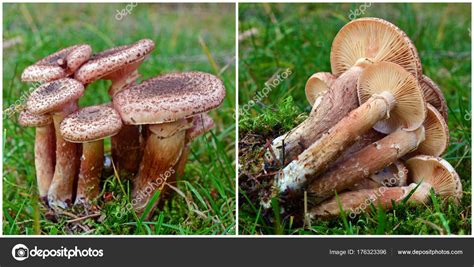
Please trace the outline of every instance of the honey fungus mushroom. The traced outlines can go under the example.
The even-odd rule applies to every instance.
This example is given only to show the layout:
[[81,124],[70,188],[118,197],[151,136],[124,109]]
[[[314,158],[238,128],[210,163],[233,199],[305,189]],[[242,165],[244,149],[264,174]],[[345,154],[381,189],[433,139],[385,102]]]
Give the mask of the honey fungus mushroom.
[[[84,84],[88,84],[100,79],[113,81],[108,92],[111,97],[127,87],[135,84],[136,80],[139,76],[138,69],[141,64],[154,49],[155,45],[153,41],[149,39],[142,39],[135,43],[130,45],[119,46],[105,50],[96,54],[75,73],[75,78]],[[119,133],[112,137],[112,156],[115,165],[122,175],[136,174],[141,155],[140,146],[140,132],[138,127],[131,125],[124,125]]]
[[89,45],[83,44],[81,45],[76,45],[63,49],[44,58],[35,63],[24,70],[21,77],[21,80],[27,82],[47,82],[67,77],[71,75],[84,63],[89,59],[92,53],[92,49]]
[[310,209],[309,213],[311,219],[321,218],[326,219],[333,218],[339,216],[342,210],[347,214],[353,216],[370,208],[370,205],[363,205],[368,201],[372,203],[376,206],[380,204],[384,209],[391,209],[393,201],[398,204],[409,196],[408,202],[418,204],[422,204],[428,202],[430,198],[430,190],[433,189],[436,195],[444,199],[449,197],[455,201],[459,201],[462,196],[462,185],[459,176],[451,165],[444,159],[438,157],[421,155],[410,159],[406,163],[409,169],[410,185],[402,187],[393,187],[391,188],[383,187],[372,189],[366,189],[347,192],[340,194],[338,198],[333,198],[322,203]]
[[72,143],[82,143],[82,152],[80,168],[78,180],[75,204],[88,204],[98,196],[100,180],[104,159],[104,139],[118,133],[122,126],[122,122],[119,114],[115,111],[111,105],[107,105],[92,106],[83,108],[67,116],[60,125],[60,130],[64,139]]
[[27,127],[36,127],[35,140],[35,165],[36,175],[39,197],[47,204],[47,196],[50,185],[53,178],[56,158],[55,153],[55,131],[52,118],[48,115],[34,115],[27,111],[22,111],[19,116],[18,121],[20,125]]
[[282,175],[277,175],[277,186],[281,193],[287,190],[299,190],[307,182],[321,174],[343,151],[371,129],[372,127],[378,131],[387,134],[401,128],[411,132],[421,126],[426,116],[426,110],[422,92],[415,77],[397,64],[386,62],[380,62],[367,67],[359,77],[357,90],[361,105],[352,111],[331,128],[318,140],[314,143],[287,166],[283,170]]
[[404,68],[418,80],[422,74],[421,63],[414,45],[404,32],[394,25],[387,21],[375,18],[361,18],[352,21],[345,25],[337,34],[332,44],[330,60],[332,72],[337,78],[330,87],[328,91],[321,99],[316,109],[313,109],[307,119],[283,138],[279,137],[272,142],[272,149],[278,155],[285,155],[284,164],[290,162],[317,140],[329,129],[337,123],[352,110],[358,106],[357,85],[358,78],[364,69],[374,63],[385,61],[394,63]]
[[187,119],[197,114],[203,113],[218,107],[222,102],[225,96],[225,88],[221,80],[210,74],[199,72],[185,72],[168,74],[146,80],[140,84],[126,89],[114,96],[113,100],[114,106],[121,116],[125,124],[146,126],[148,133],[146,139],[143,155],[138,173],[134,180],[134,186],[132,194],[132,203],[138,212],[142,212],[148,202],[156,191],[162,189],[166,180],[177,173],[174,168],[181,156],[186,142],[186,130],[193,126]]
[[445,98],[441,90],[436,83],[427,76],[423,75],[421,80],[420,83],[426,102],[430,104],[438,110],[445,120],[446,122],[448,119],[448,109]]
[[73,79],[67,78],[63,78],[42,85],[33,91],[30,95],[27,101],[27,110],[33,114],[40,115],[44,115],[48,114],[52,116],[55,129],[56,145],[56,161],[54,175],[48,193],[48,202],[51,207],[65,208],[71,203],[73,196],[73,189],[75,178],[77,177],[79,166],[78,145],[67,141],[62,136],[60,130],[60,124],[65,117],[78,109],[77,100],[84,94],[84,86],[79,82]]

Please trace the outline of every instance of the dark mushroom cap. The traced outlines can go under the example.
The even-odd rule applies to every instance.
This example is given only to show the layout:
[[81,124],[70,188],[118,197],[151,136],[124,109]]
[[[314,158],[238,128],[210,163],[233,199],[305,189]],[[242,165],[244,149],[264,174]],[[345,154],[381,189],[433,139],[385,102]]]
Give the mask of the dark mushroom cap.
[[81,67],[75,74],[75,79],[85,84],[87,84],[106,76],[127,66],[141,61],[154,49],[155,45],[153,41],[148,39],[143,39],[133,44],[115,47],[98,53],[92,56],[90,60]]
[[441,114],[445,120],[446,122],[448,118],[448,109],[446,101],[443,94],[441,90],[430,78],[425,75],[423,75],[421,80],[420,83],[423,94],[426,101],[428,103],[435,107]]
[[168,74],[149,79],[141,83],[116,94],[113,98],[113,102],[114,106],[119,113],[126,124],[140,125],[141,124],[157,124],[174,121],[208,111],[217,107],[221,104],[225,96],[225,88],[223,82],[218,78],[210,74],[199,72],[185,72]]
[[85,62],[89,59],[92,53],[92,48],[88,45],[83,44],[79,45],[75,45],[61,50],[40,60],[34,64],[26,68],[23,72],[21,77],[22,81],[29,82],[47,82],[67,77],[73,73]]
[[33,91],[30,95],[27,101],[27,108],[31,113],[36,114],[44,114],[52,112],[58,111],[64,107],[64,106],[72,101],[75,101],[83,95],[84,90],[84,86],[79,82],[73,79],[67,78],[56,80],[42,85]]
[[338,76],[353,66],[360,58],[367,58],[375,62],[386,61],[396,63],[408,71],[418,79],[422,76],[422,66],[415,46],[406,34],[400,29],[391,23],[382,19],[366,17],[354,20],[346,24],[338,33],[333,41],[330,58],[332,71],[334,75]]
[[36,115],[24,110],[19,114],[18,121],[21,126],[28,127],[40,127],[48,125],[52,123],[53,123],[52,117],[49,115]]
[[119,132],[122,126],[122,122],[118,112],[109,105],[100,105],[98,106],[92,106],[83,108],[67,116],[60,124],[60,132],[66,141],[78,143],[90,142],[103,139],[116,134]]

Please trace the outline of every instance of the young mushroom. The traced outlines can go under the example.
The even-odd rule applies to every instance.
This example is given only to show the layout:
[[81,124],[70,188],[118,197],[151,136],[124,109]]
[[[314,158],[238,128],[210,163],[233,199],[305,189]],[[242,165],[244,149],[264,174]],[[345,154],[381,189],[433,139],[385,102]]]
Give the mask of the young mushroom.
[[67,142],[62,136],[59,127],[62,120],[68,115],[74,112],[78,109],[77,100],[83,95],[84,87],[81,83],[73,79],[67,78],[57,80],[43,84],[31,93],[27,101],[27,108],[29,112],[38,115],[50,114],[52,116],[55,129],[56,143],[56,161],[54,175],[48,193],[48,202],[50,206],[54,208],[58,207],[62,208],[66,208],[73,198],[73,189],[75,178],[77,177],[79,164],[78,145],[73,143]]
[[137,212],[142,212],[148,202],[155,192],[162,189],[167,179],[176,174],[174,168],[182,154],[186,139],[186,130],[192,127],[192,123],[186,119],[198,114],[206,112],[219,106],[225,97],[225,89],[221,80],[210,74],[199,72],[186,72],[162,75],[145,81],[138,85],[129,88],[115,95],[113,101],[115,108],[120,114],[125,124],[147,126],[148,132],[143,156],[138,173],[134,180],[134,188],[132,194],[132,203]]
[[60,130],[64,139],[72,143],[82,143],[82,153],[75,204],[88,204],[98,196],[99,190],[100,179],[102,171],[104,159],[104,147],[103,140],[118,133],[122,126],[122,122],[118,113],[113,109],[112,105],[102,105],[98,106],[92,106],[83,108],[67,116],[60,125]]
[[455,201],[459,201],[462,196],[462,185],[459,177],[455,170],[448,162],[441,158],[423,155],[409,159],[406,163],[409,169],[411,184],[403,187],[382,187],[374,189],[366,189],[343,193],[338,196],[324,202],[309,211],[309,217],[312,219],[320,218],[327,219],[336,217],[340,215],[341,209],[351,217],[370,208],[372,202],[375,206],[380,205],[385,209],[391,209],[393,202],[399,204],[408,197],[408,202],[417,204],[429,202],[430,198],[430,192],[432,188],[436,195],[444,199],[451,198]]
[[27,111],[22,111],[19,116],[18,121],[20,125],[27,127],[36,127],[35,140],[35,164],[37,183],[39,195],[40,198],[47,203],[47,193],[54,175],[55,160],[55,131],[52,118],[48,115],[34,115]]
[[[99,79],[110,80],[112,81],[108,94],[112,97],[122,90],[134,84],[136,80],[139,76],[138,69],[141,64],[154,49],[155,45],[153,41],[149,39],[142,39],[135,43],[130,45],[119,46],[105,50],[96,54],[75,73],[75,78],[85,84],[88,84]],[[130,125],[124,125],[119,133],[112,137],[112,156],[115,165],[120,172],[125,175],[130,174],[136,174],[141,155],[140,146],[140,132],[138,127]]]
[[415,77],[397,64],[386,62],[380,62],[366,68],[359,78],[357,90],[361,105],[352,111],[331,128],[318,140],[309,147],[293,161],[283,169],[283,173],[276,176],[278,191],[283,192],[287,190],[299,190],[306,182],[318,176],[347,148],[373,127],[378,131],[387,134],[401,128],[410,132],[421,126],[426,116],[426,111],[424,99]]
[[314,181],[308,186],[307,190],[313,203],[317,204],[328,198],[332,197],[334,193],[347,189],[366,177],[381,169],[407,154],[415,150],[428,152],[433,156],[438,156],[442,154],[447,147],[448,139],[446,122],[436,109],[428,105],[428,114],[423,126],[413,131],[400,129],[378,141],[353,154],[352,157],[341,163],[335,168],[330,169],[323,175]]
[[21,80],[27,82],[47,82],[67,77],[71,75],[85,62],[89,59],[92,53],[91,46],[83,44],[84,45],[75,45],[61,50],[40,60],[34,64],[26,68],[22,73]]
[[296,128],[284,137],[278,138],[272,142],[272,150],[278,155],[285,155],[284,163],[290,162],[317,140],[329,129],[337,123],[352,110],[358,106],[357,92],[356,88],[358,78],[364,69],[374,63],[384,61],[396,63],[405,69],[418,79],[422,73],[420,60],[415,47],[405,33],[394,25],[384,20],[375,18],[361,18],[352,21],[345,25],[338,33],[333,42],[331,50],[331,64],[332,72],[337,78],[327,92],[321,99],[317,108],[312,110],[308,118]]
[[425,101],[433,106],[439,111],[446,121],[448,120],[448,108],[443,94],[441,90],[430,78],[425,75],[423,75],[421,80],[420,81],[421,89],[422,89],[425,100]]

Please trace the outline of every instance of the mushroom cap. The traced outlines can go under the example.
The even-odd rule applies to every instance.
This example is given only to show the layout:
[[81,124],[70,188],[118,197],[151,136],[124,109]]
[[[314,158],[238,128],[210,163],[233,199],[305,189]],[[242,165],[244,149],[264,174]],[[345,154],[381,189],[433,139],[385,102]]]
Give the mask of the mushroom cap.
[[36,114],[44,114],[57,111],[61,109],[65,105],[71,102],[76,100],[82,96],[84,91],[84,86],[79,82],[73,79],[67,78],[57,80],[43,84],[32,92],[29,97],[27,101],[27,108],[31,113]]
[[417,154],[421,154],[435,156],[439,156],[443,154],[446,150],[449,144],[450,135],[449,134],[449,128],[440,112],[436,108],[429,104],[427,104],[427,115],[424,123],[423,123],[425,130],[425,139],[418,147],[415,152]]
[[73,73],[84,63],[89,59],[92,53],[92,50],[90,46],[85,44],[75,45],[56,52],[38,61],[24,70],[21,77],[21,80],[27,82],[47,82],[67,77]]
[[316,99],[327,91],[332,84],[336,78],[332,73],[328,72],[317,72],[312,75],[307,81],[305,87],[305,91],[306,97],[311,106],[315,103]]
[[416,129],[421,126],[426,116],[426,105],[417,79],[402,67],[394,63],[386,62],[380,62],[369,66],[363,71],[358,80],[358,97],[361,104],[368,100],[372,95],[376,95],[385,92],[391,93],[395,99],[395,104],[393,108],[389,113],[389,117],[378,122],[373,127],[375,130],[385,134],[391,133],[400,128],[410,131]]
[[167,74],[146,80],[139,84],[128,88],[116,94],[113,98],[113,102],[116,109],[120,114],[125,124],[139,125],[142,124],[158,124],[168,122],[172,122],[177,120],[194,116],[196,114],[202,113],[218,107],[222,102],[225,96],[225,88],[223,83],[220,79],[213,75],[201,72],[184,72]]
[[53,123],[52,117],[49,115],[36,115],[31,113],[26,110],[24,110],[19,114],[18,121],[21,126],[28,127],[40,127],[48,125],[52,123]]
[[123,68],[138,62],[143,61],[146,56],[156,47],[153,41],[149,39],[143,39],[133,44],[115,47],[98,53],[92,56],[89,61],[82,66],[75,74],[75,78],[81,82],[87,84],[106,76]]
[[441,114],[445,120],[446,122],[448,118],[448,109],[447,105],[446,100],[441,90],[428,76],[424,75],[423,75],[421,80],[420,81],[421,88],[426,102],[430,104],[436,108]]
[[192,120],[190,119],[183,119],[185,118],[172,122],[159,124],[149,125],[149,130],[154,134],[159,137],[162,138],[167,138],[172,136],[181,131],[183,131],[189,129],[193,126]]
[[330,57],[332,73],[337,77],[353,66],[360,58],[368,58],[375,62],[386,61],[395,63],[401,66],[408,71],[418,79],[422,74],[422,66],[416,48],[410,39],[401,29],[389,22],[378,18],[371,18],[370,17],[353,20],[342,27],[333,40]]
[[117,111],[110,105],[103,105],[91,106],[83,108],[67,116],[60,124],[60,131],[65,140],[76,143],[90,142],[100,140],[114,135],[118,133],[122,126],[122,121]]
[[409,159],[406,163],[409,170],[409,174],[410,182],[414,183],[418,183],[422,182],[431,185],[436,194],[444,198],[453,197],[458,201],[462,196],[462,186],[459,175],[458,175],[453,167],[444,159],[437,157],[424,155],[420,155]]
[[213,119],[206,113],[202,113],[197,115],[193,117],[193,126],[189,129],[187,131],[187,136],[188,140],[193,140],[199,136],[207,132],[215,126]]

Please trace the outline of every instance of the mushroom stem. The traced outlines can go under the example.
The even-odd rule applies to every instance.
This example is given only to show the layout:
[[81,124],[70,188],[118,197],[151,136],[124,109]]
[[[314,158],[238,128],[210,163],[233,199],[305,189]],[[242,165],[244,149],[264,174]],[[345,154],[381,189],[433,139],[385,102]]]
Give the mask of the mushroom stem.
[[[329,129],[337,123],[352,110],[358,106],[357,85],[357,79],[370,61],[366,59],[360,59],[356,64],[345,72],[335,80],[329,89],[318,101],[319,103],[315,105],[308,118],[292,131],[275,139],[272,143],[272,148],[276,156],[284,162],[284,165],[291,161],[317,140]],[[282,155],[286,156],[282,160]]]
[[102,171],[104,159],[104,152],[103,139],[95,141],[84,143],[83,145],[80,167],[77,190],[77,194],[75,203],[78,204],[88,203],[89,201],[93,200],[97,197],[99,193],[99,189],[100,179]]
[[308,193],[311,197],[311,202],[317,204],[334,195],[334,192],[339,192],[352,186],[359,181],[369,176],[375,172],[389,165],[396,160],[417,148],[419,144],[425,140],[425,131],[423,126],[413,131],[408,131],[400,129],[356,153],[349,159],[339,164],[337,167],[330,170],[321,177],[311,183],[308,187]]
[[[176,174],[174,167],[178,161],[182,153],[185,142],[185,131],[179,131],[171,136],[167,137],[160,137],[151,130],[149,128],[149,134],[146,141],[146,144],[138,174],[134,180],[134,188],[132,194],[132,203],[135,209],[138,213],[142,212],[156,191],[162,190],[165,185],[165,182],[169,179],[173,179]],[[157,206],[155,202],[154,207]]]
[[[372,202],[375,206],[380,205],[382,208],[387,210],[392,209],[392,202],[399,203],[407,197],[418,185],[414,183],[410,184],[411,185],[400,187],[382,187],[371,189],[364,189],[342,193],[338,196],[339,202],[335,197],[322,203],[319,205],[312,208],[309,212],[310,219],[320,218],[329,219],[340,216],[341,209],[348,213],[349,217],[354,217],[356,215],[369,209]],[[428,202],[431,185],[422,182],[410,198],[409,201],[415,203],[423,203]]]
[[73,189],[75,180],[78,174],[79,164],[79,160],[78,153],[79,145],[74,143],[69,142],[64,139],[60,131],[60,124],[65,117],[78,109],[77,103],[74,102],[67,105],[60,112],[56,112],[52,114],[55,129],[56,143],[56,162],[54,175],[48,192],[48,202],[51,207],[57,207],[66,208],[71,203],[73,196]]
[[142,153],[140,145],[140,132],[138,126],[132,125],[123,125],[121,129],[118,134],[111,137],[112,151],[112,156],[115,165],[122,175],[136,174],[138,170]]
[[377,95],[373,95],[368,101],[364,103],[358,108],[352,111],[318,140],[302,153],[297,160],[292,161],[288,166],[283,169],[283,175],[278,176],[277,185],[281,193],[287,189],[294,190],[298,190],[306,183],[307,179],[315,177],[322,173],[333,160],[337,158],[344,150],[372,128],[375,123],[386,117],[394,105],[395,101],[394,96],[389,92],[385,91]]
[[55,153],[55,129],[52,123],[45,126],[37,127],[35,137],[35,163],[37,182],[39,194],[40,198],[47,203],[47,196],[50,185],[54,175],[54,171],[56,158]]

